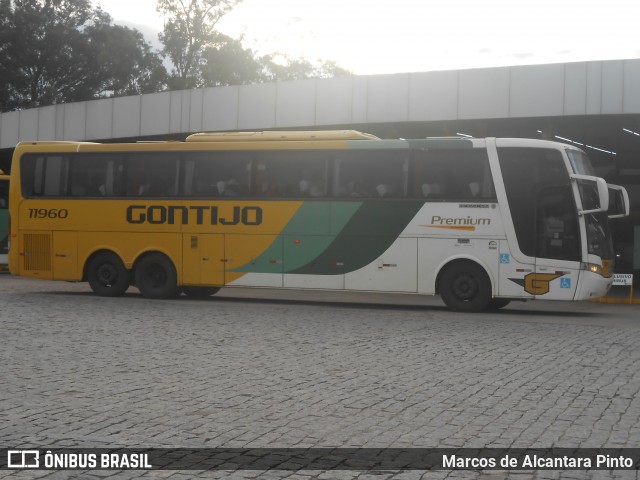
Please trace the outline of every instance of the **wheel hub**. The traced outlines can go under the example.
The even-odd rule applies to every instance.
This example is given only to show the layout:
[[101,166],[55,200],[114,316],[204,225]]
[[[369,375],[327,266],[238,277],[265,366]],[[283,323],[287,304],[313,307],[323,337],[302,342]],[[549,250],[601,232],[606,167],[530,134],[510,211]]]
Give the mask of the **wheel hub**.
[[114,283],[117,279],[118,274],[116,268],[111,264],[104,264],[99,267],[98,271],[98,275],[97,275],[100,280],[105,286]]
[[453,284],[453,293],[459,298],[463,300],[468,300],[474,297],[478,289],[478,285],[474,278],[468,275],[463,275],[458,277]]

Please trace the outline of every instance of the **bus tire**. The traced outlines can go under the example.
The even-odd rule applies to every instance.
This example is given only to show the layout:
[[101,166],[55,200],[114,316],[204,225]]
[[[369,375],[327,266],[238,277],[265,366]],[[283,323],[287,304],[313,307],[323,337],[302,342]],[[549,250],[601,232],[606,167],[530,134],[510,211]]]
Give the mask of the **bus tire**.
[[177,284],[177,273],[172,261],[162,253],[152,253],[145,256],[136,263],[135,268],[135,279],[136,285],[145,298],[160,299],[174,298],[178,296],[179,292]]
[[129,274],[120,258],[115,253],[109,252],[100,252],[93,257],[89,262],[87,268],[87,279],[92,290],[98,295],[108,297],[115,297],[123,295],[130,285],[129,278]]
[[439,291],[444,302],[452,311],[469,312],[481,312],[487,308],[491,300],[491,285],[489,277],[483,268],[475,262],[467,261],[461,261],[450,264],[442,274],[439,283]]
[[508,305],[511,301],[511,299],[507,298],[492,298],[487,307],[487,310],[492,311],[500,309]]
[[193,298],[205,298],[213,295],[217,293],[220,289],[219,287],[197,286],[182,286],[182,292],[187,296]]

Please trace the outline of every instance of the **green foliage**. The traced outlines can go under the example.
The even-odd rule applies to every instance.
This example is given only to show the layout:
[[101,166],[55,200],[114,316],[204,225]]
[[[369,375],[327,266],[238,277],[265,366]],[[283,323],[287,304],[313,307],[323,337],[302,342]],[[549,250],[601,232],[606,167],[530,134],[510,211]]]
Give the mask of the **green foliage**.
[[102,91],[114,96],[122,96],[158,92],[164,88],[167,78],[167,73],[158,54],[152,51],[150,46],[146,42],[141,32],[122,26],[101,23],[88,27],[86,31],[95,56],[95,63],[103,80]]
[[255,57],[252,51],[243,47],[240,41],[219,34],[215,43],[206,47],[203,52],[199,65],[199,74],[202,86],[208,87],[257,83],[265,81],[265,77],[262,72],[262,65]]
[[139,31],[113,24],[111,17],[99,8],[94,8],[90,0],[0,0],[0,111],[5,111],[113,96],[131,95],[156,92],[165,89],[183,89],[207,86],[236,85],[269,81],[281,81],[349,74],[332,62],[312,62],[301,58],[293,59],[281,54],[260,55],[242,46],[242,39],[234,39],[221,34],[216,29],[217,22],[243,0],[158,0],[157,10],[165,16],[165,29],[159,36],[163,44],[162,55],[169,58],[174,68],[169,76],[158,52],[154,52]]
[[208,86],[235,85],[269,81],[279,81],[329,77],[351,73],[332,62],[319,62],[314,63],[302,58],[293,59],[285,55],[275,53],[259,57],[253,50],[243,48],[242,39],[236,40],[221,34],[215,29],[219,20],[243,0],[158,0],[157,10],[165,16],[165,25],[163,33],[159,37],[164,46],[163,54],[170,59],[174,67],[168,82],[170,89],[185,89]]
[[349,75],[349,71],[338,66],[335,62],[318,60],[315,64],[303,58],[292,58],[286,55],[278,54],[272,54],[261,57],[260,61],[262,65],[266,80],[271,81],[283,81],[298,80],[312,78],[327,78],[331,77]]
[[204,49],[215,42],[217,36],[216,25],[221,18],[233,9],[242,0],[157,0],[157,10],[165,16],[165,24],[163,32],[159,37],[164,46],[163,54],[169,57],[174,67],[169,85],[173,89],[183,89],[196,87],[200,84],[198,72]]
[[65,102],[79,101],[113,95],[140,93],[155,91],[163,86],[166,73],[159,59],[144,41],[140,32],[111,24],[111,18],[99,9],[93,9],[90,0],[0,0],[0,93],[0,111],[20,109]]

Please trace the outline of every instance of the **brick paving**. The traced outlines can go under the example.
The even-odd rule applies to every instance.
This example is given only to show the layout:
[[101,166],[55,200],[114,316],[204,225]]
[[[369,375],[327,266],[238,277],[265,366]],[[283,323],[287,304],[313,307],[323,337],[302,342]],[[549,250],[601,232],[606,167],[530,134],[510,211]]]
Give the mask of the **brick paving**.
[[[7,447],[144,447],[398,447],[640,447],[640,317],[636,306],[582,303],[578,304],[536,302],[510,306],[500,313],[463,314],[446,311],[438,299],[246,290],[221,292],[221,297],[200,301],[181,299],[153,302],[133,293],[117,300],[90,295],[87,285],[35,281],[0,275],[0,327],[3,339],[0,354],[0,445]],[[196,472],[192,471],[94,471],[90,472],[2,471],[0,478],[245,478],[334,479],[505,478],[505,471],[440,471],[429,472],[277,471]],[[511,478],[637,478],[637,472],[621,471],[511,471]]]

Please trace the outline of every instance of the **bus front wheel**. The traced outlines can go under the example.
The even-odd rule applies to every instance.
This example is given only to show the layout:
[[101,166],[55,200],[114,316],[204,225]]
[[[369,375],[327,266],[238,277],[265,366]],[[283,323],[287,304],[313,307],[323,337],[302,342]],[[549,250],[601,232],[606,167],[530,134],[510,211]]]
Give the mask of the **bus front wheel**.
[[485,310],[488,306],[491,300],[491,285],[490,280],[484,269],[474,262],[464,261],[451,264],[443,273],[440,282],[440,293],[444,302],[451,310],[465,312],[479,312]]
[[111,252],[102,252],[95,255],[90,261],[87,268],[87,279],[92,290],[97,294],[101,296],[114,297],[123,295],[129,286],[129,273],[126,269],[123,263],[117,255]]
[[493,298],[490,302],[487,307],[488,310],[497,310],[502,308],[508,305],[511,301],[511,299],[505,298]]
[[175,267],[170,259],[164,255],[159,253],[152,253],[142,258],[135,266],[135,279],[136,285],[141,292],[143,296],[147,298],[160,299],[174,298],[180,293],[177,284],[177,273]]

